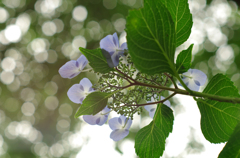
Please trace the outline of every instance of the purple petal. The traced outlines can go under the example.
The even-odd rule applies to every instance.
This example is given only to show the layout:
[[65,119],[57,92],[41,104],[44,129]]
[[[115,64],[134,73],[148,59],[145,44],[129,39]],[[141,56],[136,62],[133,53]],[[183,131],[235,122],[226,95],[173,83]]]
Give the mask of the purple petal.
[[112,35],[109,35],[105,37],[100,41],[100,48],[106,50],[108,52],[115,52],[117,51],[115,50],[119,48],[114,44],[113,37]]
[[[127,122],[124,128],[125,129],[129,129],[131,127],[132,121],[129,117],[127,120]],[[126,120],[126,119],[125,118],[125,120]]]
[[59,70],[59,74],[60,74],[62,78],[68,78],[70,79],[78,75],[80,72],[79,68],[76,66],[76,61],[72,60],[70,61],[69,61],[62,66]]
[[68,90],[67,94],[70,100],[75,103],[80,104],[78,103],[82,104],[82,101],[79,99],[83,98],[84,99],[85,97],[83,92],[80,88],[80,84],[75,84]]
[[91,125],[96,125],[96,120],[100,117],[96,116],[98,117],[91,115],[83,115],[83,120],[87,123]]
[[150,111],[149,114],[149,115],[153,120],[154,114],[155,116],[156,109],[154,111]]
[[114,141],[118,141],[124,138],[129,134],[129,130],[125,129],[123,129],[117,130],[119,129],[112,131],[110,135],[110,138],[114,140]]
[[88,62],[87,58],[83,55],[81,55],[77,60],[77,62],[79,65],[80,70],[83,70],[85,66],[86,66]]
[[124,44],[123,42],[120,48],[121,50],[128,49],[127,45],[126,41]]

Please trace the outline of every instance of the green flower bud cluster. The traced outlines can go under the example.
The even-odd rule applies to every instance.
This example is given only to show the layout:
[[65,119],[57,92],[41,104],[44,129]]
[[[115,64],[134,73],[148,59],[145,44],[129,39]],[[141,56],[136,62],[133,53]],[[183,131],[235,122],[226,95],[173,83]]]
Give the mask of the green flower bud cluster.
[[145,86],[135,85],[136,82],[140,82],[142,83],[158,85],[158,86],[163,85],[169,85],[168,78],[164,74],[160,74],[150,75],[140,73],[135,67],[129,55],[120,58],[120,62],[115,71],[110,72],[105,74],[102,74],[98,81],[99,85],[97,89],[103,92],[111,93],[112,92],[119,91],[113,94],[111,98],[109,98],[108,104],[108,108],[112,109],[121,115],[124,115],[132,119],[134,114],[136,113],[140,114],[142,111],[143,104],[148,103],[146,102],[151,101],[151,97],[154,97],[155,100],[161,100],[160,97],[163,91],[156,88],[149,87]]

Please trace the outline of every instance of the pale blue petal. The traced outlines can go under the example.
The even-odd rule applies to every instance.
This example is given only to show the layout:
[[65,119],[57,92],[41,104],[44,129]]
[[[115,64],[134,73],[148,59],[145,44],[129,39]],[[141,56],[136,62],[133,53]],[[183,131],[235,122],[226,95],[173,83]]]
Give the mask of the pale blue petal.
[[[171,105],[169,100],[165,100],[167,101],[163,102],[163,104],[167,105],[170,109]],[[165,97],[161,96],[161,100],[165,99]]]
[[192,80],[189,80],[189,82],[187,86],[190,90],[197,91],[199,90],[200,86],[196,85],[194,81],[195,80],[190,79]]
[[85,122],[91,125],[96,125],[96,122],[99,117],[100,119],[99,115],[83,115],[83,118]]
[[120,57],[119,53],[116,52],[112,54],[114,55],[111,56],[112,61],[115,67],[116,66],[119,64],[119,57]]
[[68,90],[67,94],[70,100],[75,103],[80,104],[78,103],[82,104],[83,99],[86,97],[80,87],[80,84],[75,84]]
[[127,50],[128,49],[127,45],[126,41],[124,44],[123,42],[120,48],[122,50],[126,49]]
[[72,60],[70,61],[69,61],[62,66],[59,70],[59,74],[60,74],[62,78],[68,78],[70,79],[78,75],[80,72],[79,68],[76,66],[78,65],[77,62],[78,61]]
[[[132,121],[129,117],[128,120],[124,128],[125,129],[129,129],[131,127]],[[126,119],[125,120],[126,122]],[[124,121],[124,123],[125,123],[125,122]]]
[[157,108],[157,104],[153,104],[151,105],[147,105],[143,107],[149,112],[153,110],[151,109],[156,109]]
[[110,138],[114,140],[114,141],[118,141],[124,138],[129,134],[129,130],[125,129],[123,129],[117,130],[119,129],[112,131],[110,135]]
[[91,92],[94,90],[90,87],[92,87],[92,84],[88,78],[84,78],[80,81],[80,85],[82,85],[84,89],[84,92],[88,93],[86,92]]
[[86,66],[88,62],[87,58],[83,55],[81,55],[77,60],[77,61],[79,65],[79,69],[82,70],[83,70],[85,66]]
[[119,42],[118,37],[116,31],[113,35],[113,41],[116,47],[119,48]]
[[149,112],[149,116],[153,119],[154,115],[155,115],[156,109],[154,109],[154,110]]
[[196,69],[193,69],[191,70],[193,78],[195,81],[196,83],[196,81],[200,83],[200,86],[204,85],[207,79],[207,78],[206,74],[201,71]]
[[119,117],[113,117],[115,118],[111,118],[108,122],[109,126],[112,130],[121,129],[122,129],[123,125],[119,122]]
[[106,50],[108,52],[115,52],[118,47],[114,44],[113,37],[112,35],[107,35],[107,36],[103,38],[100,42],[100,48]]

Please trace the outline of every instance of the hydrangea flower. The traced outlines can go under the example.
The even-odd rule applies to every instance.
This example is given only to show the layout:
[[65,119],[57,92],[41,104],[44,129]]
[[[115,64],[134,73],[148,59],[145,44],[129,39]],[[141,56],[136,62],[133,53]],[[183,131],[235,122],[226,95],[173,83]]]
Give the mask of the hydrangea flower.
[[83,69],[86,65],[87,65],[88,61],[84,55],[81,55],[77,60],[73,60],[69,61],[62,66],[59,70],[59,75],[60,73],[61,77],[65,78],[69,78],[70,79],[78,75]]
[[116,66],[117,66],[119,62],[119,58],[121,54],[122,56],[124,52],[124,49],[127,49],[127,44],[126,42],[124,43],[119,47],[119,42],[118,38],[117,33],[112,34],[114,35],[108,35],[101,40],[100,43],[100,48],[105,50],[110,53],[112,61],[115,67]]
[[82,102],[86,97],[89,93],[93,92],[95,90],[92,88],[92,84],[88,78],[83,78],[80,82],[79,84],[75,84],[68,90],[67,94],[70,100],[75,103],[80,104],[82,104]]
[[132,120],[127,118],[123,115],[119,117],[115,117],[109,120],[109,122],[108,122],[111,129],[113,130],[110,135],[110,138],[114,140],[114,141],[118,141],[122,139],[128,135],[129,134],[129,130],[128,130],[130,127],[132,123]]
[[[153,104],[151,105],[147,105],[143,107],[149,112],[149,116],[153,119],[155,112],[157,108],[157,104]],[[162,103],[166,105],[170,108],[171,106],[170,101],[168,100]],[[151,101],[151,102],[155,102],[155,101],[152,96]],[[161,96],[161,100],[165,99],[165,97]]]
[[[199,70],[195,69],[189,69],[188,71],[182,74],[182,76],[181,76],[183,81],[187,86],[190,90],[197,91],[199,90],[200,86],[204,85],[207,79],[207,78],[206,74]],[[182,86],[180,83],[178,84]]]
[[107,121],[110,110],[107,106],[104,108],[104,109],[95,115],[83,115],[83,117],[84,121],[91,125],[100,125],[100,126],[102,125]]

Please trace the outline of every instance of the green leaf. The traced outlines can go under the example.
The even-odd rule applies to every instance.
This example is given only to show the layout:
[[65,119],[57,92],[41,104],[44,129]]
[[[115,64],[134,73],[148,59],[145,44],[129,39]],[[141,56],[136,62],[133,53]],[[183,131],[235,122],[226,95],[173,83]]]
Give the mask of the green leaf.
[[104,73],[108,73],[108,72],[113,70],[114,69],[110,68],[107,62],[105,57],[103,56],[102,51],[100,48],[91,50],[80,47],[81,48],[79,48],[83,55],[85,55],[85,56],[88,60],[89,61],[89,65],[92,67],[95,72]]
[[[204,99],[197,99],[197,103],[201,114],[201,128],[202,132],[206,139],[212,143],[219,143],[227,141],[230,137],[235,127],[240,120],[240,104],[236,104],[224,102],[214,101],[216,100]],[[220,96],[239,97],[238,91],[236,87],[234,86],[232,81],[227,77],[226,76],[221,74],[216,74],[210,81],[204,90],[203,93],[212,94]]]
[[177,58],[176,63],[176,67],[177,71],[179,74],[182,73],[186,72],[191,67],[192,53],[193,43],[192,46],[191,44],[187,50],[183,50],[182,53],[181,51]]
[[188,4],[188,0],[170,0],[172,1],[166,0],[161,0],[163,4],[167,7],[170,13],[175,24],[176,38],[176,47],[180,45],[186,41],[189,37],[191,32],[191,30],[193,23],[192,19],[192,15],[190,12],[189,6]]
[[219,155],[219,157],[217,158],[240,158],[240,121],[237,126],[235,128],[233,133],[223,149]]
[[144,0],[144,8],[136,10],[130,10],[127,18],[126,31],[127,33],[128,49],[132,59],[137,69],[142,72],[148,74],[153,74],[167,72],[174,74],[175,69],[174,65],[175,43],[175,30],[174,23],[170,14],[166,7],[159,1],[155,0]]
[[163,152],[165,149],[165,141],[168,136],[171,131],[172,133],[173,119],[174,119],[172,110],[165,105],[159,104],[157,109],[155,113],[154,120],[148,125],[141,129],[140,129],[135,138],[135,150],[137,154],[140,158],[158,158],[162,156]]
[[107,104],[108,99],[112,94],[113,93],[96,92],[92,92],[84,99],[82,104],[78,110],[75,115],[75,119],[76,118],[82,115],[94,115],[96,114],[105,108]]

